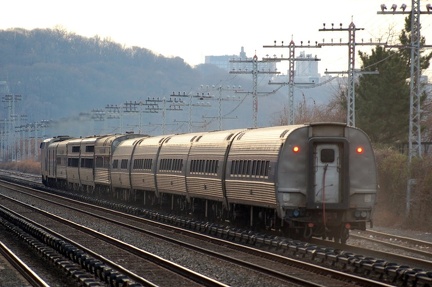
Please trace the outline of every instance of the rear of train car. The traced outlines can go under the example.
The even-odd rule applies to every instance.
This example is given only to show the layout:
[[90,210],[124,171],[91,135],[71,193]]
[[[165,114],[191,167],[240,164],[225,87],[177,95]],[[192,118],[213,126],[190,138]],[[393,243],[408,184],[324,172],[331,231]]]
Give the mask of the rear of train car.
[[364,132],[359,129],[342,124],[316,123],[288,130],[285,142],[280,152],[277,169],[277,188],[276,193],[278,204],[278,214],[288,224],[289,228],[302,233],[303,237],[317,236],[330,238],[343,243],[348,238],[350,229],[365,229],[367,223],[372,224],[372,213],[378,187],[376,165],[374,154],[369,138]]

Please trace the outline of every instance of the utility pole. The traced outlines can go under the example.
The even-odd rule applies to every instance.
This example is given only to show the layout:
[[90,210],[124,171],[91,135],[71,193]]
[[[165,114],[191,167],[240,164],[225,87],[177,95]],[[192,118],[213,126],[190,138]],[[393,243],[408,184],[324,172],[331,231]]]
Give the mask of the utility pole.
[[[182,107],[184,103],[182,99],[172,98],[168,100],[166,100],[164,96],[161,100],[158,96],[158,98],[148,98],[145,103],[149,105],[149,109],[154,111],[154,112],[158,113],[158,111],[162,111],[162,134],[165,135],[166,133],[166,111],[180,111],[182,110],[181,105]],[[162,103],[162,108],[159,107],[159,103]],[[168,109],[166,106],[167,102],[169,105]]]
[[[230,97],[229,95],[226,97],[222,97],[222,93],[225,92],[232,92],[236,93],[240,92],[241,88],[239,85],[239,87],[231,86],[224,87],[220,86],[207,86],[209,85],[205,86],[207,87],[201,86],[202,91],[203,90],[205,89],[208,94],[210,90],[211,91],[218,91],[218,96],[217,98],[213,96],[212,96],[211,100],[217,100],[219,105],[218,110],[218,118],[219,130],[222,130],[222,120],[225,119],[237,119],[237,117],[232,117],[222,116],[222,102],[225,101],[240,101],[240,98],[234,96]],[[204,117],[207,118],[216,118],[214,117]]]
[[[420,14],[432,14],[432,4],[426,4],[426,11],[420,11],[420,0],[412,0],[412,6],[411,11],[406,11],[407,6],[403,3],[400,7],[401,11],[397,11],[397,5],[393,4],[391,7],[391,11],[386,11],[387,9],[386,4],[381,4],[381,11],[378,11],[377,14],[386,15],[393,15],[398,14],[407,15],[411,15],[411,42],[409,47],[411,52],[410,57],[410,106],[408,146],[409,163],[411,163],[412,158],[416,156],[422,157],[421,142],[421,85],[420,81],[421,77],[421,70],[420,61],[421,57],[420,52],[421,48],[432,47],[431,45],[424,45],[421,47],[421,35]],[[408,48],[405,46],[399,45],[393,45],[390,47],[403,48]]]
[[360,30],[364,30],[364,28],[356,28],[355,24],[351,21],[350,26],[349,24],[348,28],[343,28],[341,22],[339,28],[334,28],[333,22],[330,29],[326,28],[324,22],[322,30],[320,28],[319,31],[328,32],[333,32],[348,31],[348,42],[343,43],[341,38],[339,43],[334,43],[333,40],[329,43],[325,43],[323,38],[323,43],[318,44],[321,46],[348,46],[348,69],[346,73],[348,74],[348,85],[347,108],[347,125],[351,126],[355,126],[355,72],[356,74],[355,65],[355,47],[358,46],[383,45],[387,43],[372,42],[372,38],[369,43],[360,42],[356,42],[355,37],[355,32]]
[[[288,124],[290,125],[294,124],[294,89],[295,81],[294,83],[295,66],[294,68],[295,61],[320,61],[316,58],[312,59],[308,58],[295,58],[295,48],[321,48],[316,42],[315,46],[310,46],[310,41],[308,41],[308,46],[303,46],[302,40],[300,46],[296,46],[292,38],[289,44],[284,46],[283,40],[281,45],[277,45],[275,40],[273,45],[263,45],[264,48],[289,48],[289,57],[285,59],[282,55],[280,58],[275,57],[271,58],[264,58],[265,61],[278,61],[287,60],[289,61],[288,80],[289,89],[288,102]],[[287,83],[280,83],[284,85]]]
[[107,104],[105,108],[105,110],[107,115],[107,119],[119,119],[120,123],[120,133],[123,132],[123,114],[121,108],[121,106],[117,105],[111,105]]
[[[252,69],[251,71],[245,70],[246,71],[240,70],[233,70],[229,72],[232,74],[252,74],[253,78],[253,89],[252,93],[253,97],[253,122],[255,129],[257,126],[258,102],[258,98],[257,83],[258,74],[279,74],[279,72],[275,71],[270,71],[259,70],[258,67],[258,63],[262,63],[266,61],[258,61],[258,57],[255,55],[252,59],[248,59],[230,60],[231,63],[251,63],[252,65]],[[245,93],[249,93],[251,92],[247,92]]]
[[[150,107],[154,105],[155,104],[139,101],[133,101],[135,102],[130,101],[124,103],[124,111],[127,113],[138,114],[139,116],[139,129],[138,133],[142,133],[142,114],[145,113],[158,113]],[[146,106],[145,110],[141,107]]]
[[11,160],[16,160],[16,142],[15,131],[16,121],[18,117],[16,113],[16,103],[22,100],[22,96],[20,95],[12,95],[8,94],[8,95],[3,96],[3,102],[5,102],[7,106],[8,110],[8,117],[6,120],[7,125],[6,126],[6,130],[7,134],[6,143],[7,143],[6,148],[9,151],[6,153],[11,155]]
[[[412,4],[411,11],[405,11],[407,7],[404,3],[400,7],[400,11],[396,11],[398,5],[394,4],[390,7],[392,11],[386,11],[387,9],[386,4],[381,4],[381,11],[378,11],[377,14],[389,15],[400,14],[411,15],[411,24],[410,61],[410,101],[409,124],[408,146],[409,168],[413,157],[417,156],[422,158],[421,139],[421,83],[420,48],[428,47],[432,47],[429,45],[424,45],[421,47],[421,35],[420,14],[432,14],[432,4],[426,4],[426,11],[424,12],[420,10],[420,0],[412,0]],[[411,191],[416,182],[415,179],[409,178],[407,183],[406,202],[406,216],[410,214]],[[404,46],[398,46],[401,48],[407,48]]]
[[[211,96],[207,94],[208,95],[200,94],[198,91],[195,95],[191,93],[186,94],[185,92],[176,94],[173,92],[174,93],[169,96],[174,97],[180,97],[178,98],[184,97],[189,99],[188,103],[184,104],[181,104],[189,107],[188,132],[190,133],[192,130],[192,108],[193,106],[202,107],[211,107],[210,103],[206,102],[198,103],[193,103],[191,99],[196,98],[200,100],[200,101],[211,98]],[[183,121],[179,121],[175,120],[175,122],[181,122]]]

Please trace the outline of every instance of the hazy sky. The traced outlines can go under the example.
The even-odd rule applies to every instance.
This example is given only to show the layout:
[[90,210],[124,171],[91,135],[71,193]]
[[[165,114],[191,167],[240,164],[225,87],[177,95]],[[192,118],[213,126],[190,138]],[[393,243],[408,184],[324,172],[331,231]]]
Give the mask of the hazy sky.
[[[252,57],[256,53],[259,59],[268,55],[288,56],[288,49],[263,48],[263,45],[272,45],[274,41],[288,43],[293,39],[296,44],[309,41],[330,42],[332,37],[336,43],[342,38],[342,42],[348,42],[348,32],[319,32],[325,22],[328,29],[333,22],[338,29],[340,22],[346,29],[352,21],[358,27],[366,30],[356,32],[356,42],[375,40],[388,36],[391,30],[394,36],[399,34],[404,21],[404,15],[377,15],[381,3],[385,3],[389,8],[394,3],[399,6],[405,2],[411,10],[411,1],[399,0],[387,1],[365,0],[308,0],[300,1],[278,0],[255,1],[245,0],[156,0],[151,1],[125,0],[121,1],[103,0],[37,0],[14,0],[1,3],[0,29],[19,28],[29,29],[62,27],[69,32],[88,37],[98,36],[110,39],[126,46],[139,46],[165,56],[179,56],[191,65],[203,63],[206,55],[237,55],[243,45],[248,57]],[[346,71],[348,67],[348,47],[327,47],[319,49],[306,49],[305,53],[316,55],[320,58],[319,69],[321,73],[326,69],[330,71]],[[421,15],[422,35],[426,37],[428,45],[432,45],[432,15]],[[421,10],[426,11],[425,7],[431,0],[421,0]],[[356,51],[369,51],[368,47],[357,47]],[[285,65],[280,65],[279,70],[286,72]],[[357,60],[355,68],[360,68],[361,61]],[[298,48],[296,54],[297,57],[302,49]],[[431,68],[427,74],[432,78]]]

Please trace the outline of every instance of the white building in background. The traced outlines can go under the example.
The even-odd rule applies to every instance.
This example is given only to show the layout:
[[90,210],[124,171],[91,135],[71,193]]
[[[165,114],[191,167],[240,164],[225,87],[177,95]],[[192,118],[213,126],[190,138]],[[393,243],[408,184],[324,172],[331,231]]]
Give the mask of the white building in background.
[[294,81],[297,83],[319,83],[320,79],[320,75],[318,72],[318,61],[316,60],[316,56],[314,57],[310,54],[306,54],[302,50],[299,57],[296,57],[300,60],[295,61],[295,66]]
[[[252,60],[252,57],[247,57],[243,47],[242,46],[239,55],[229,55],[215,56],[211,55],[209,56],[205,56],[205,64],[212,64],[218,66],[218,67],[227,71],[239,70],[244,71],[251,71],[253,67],[251,62],[230,62],[233,60],[239,61],[240,60]],[[276,71],[276,62],[261,62],[258,59],[258,70],[263,71]]]

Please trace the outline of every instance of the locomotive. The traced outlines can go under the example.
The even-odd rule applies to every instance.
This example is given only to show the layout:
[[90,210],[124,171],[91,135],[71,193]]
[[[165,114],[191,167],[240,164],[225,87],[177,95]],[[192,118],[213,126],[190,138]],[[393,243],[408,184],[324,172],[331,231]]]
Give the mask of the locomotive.
[[132,202],[144,206],[157,206],[174,213],[190,214],[213,221],[224,220],[238,225],[282,231],[294,238],[322,237],[345,243],[352,229],[366,229],[367,222],[372,225],[372,214],[378,186],[375,157],[369,138],[362,130],[342,123],[319,123],[306,124],[154,136],[132,134],[95,136],[83,138],[57,137],[44,140],[41,144],[41,162],[42,182],[47,186]]

